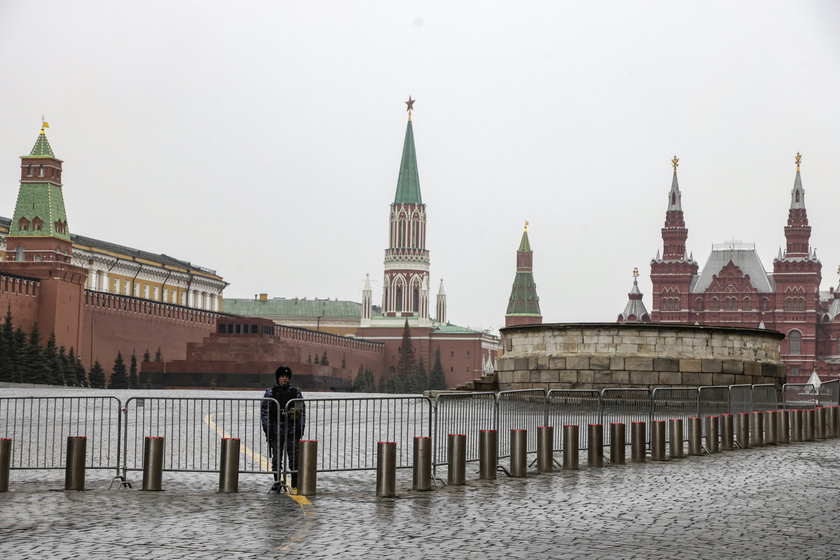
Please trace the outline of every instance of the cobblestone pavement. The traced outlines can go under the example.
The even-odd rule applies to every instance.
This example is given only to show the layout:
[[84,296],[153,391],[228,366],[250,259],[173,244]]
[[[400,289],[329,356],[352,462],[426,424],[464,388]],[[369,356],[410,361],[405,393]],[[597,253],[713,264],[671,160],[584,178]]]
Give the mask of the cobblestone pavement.
[[249,558],[450,558],[454,559],[541,558],[838,558],[840,550],[840,439],[723,452],[701,457],[566,471],[514,479],[503,476],[494,481],[477,481],[477,465],[469,465],[466,486],[438,487],[430,492],[411,492],[411,472],[399,471],[397,499],[375,498],[375,474],[319,473],[318,494],[310,499],[266,492],[268,479],[242,476],[238,494],[217,494],[218,479],[210,475],[190,479],[164,473],[164,492],[145,492],[135,489],[107,490],[110,480],[90,480],[85,492],[56,491],[64,482],[53,473],[52,483],[14,481],[31,477],[31,473],[12,470],[11,492],[0,494],[0,558],[232,559]]

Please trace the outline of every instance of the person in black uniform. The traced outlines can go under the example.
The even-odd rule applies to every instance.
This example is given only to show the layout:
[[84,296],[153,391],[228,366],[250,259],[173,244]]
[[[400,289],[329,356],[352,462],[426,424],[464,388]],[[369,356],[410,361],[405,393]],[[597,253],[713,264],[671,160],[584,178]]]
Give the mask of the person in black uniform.
[[[285,439],[285,451],[291,476],[291,484],[292,488],[297,488],[297,476],[299,451],[299,441],[303,436],[305,425],[305,408],[301,391],[291,385],[292,370],[285,366],[279,366],[275,372],[276,383],[264,392],[264,398],[277,400],[279,407],[269,400],[262,401],[261,408],[261,421],[263,430],[268,440],[273,469],[278,477],[283,465],[283,451],[282,447]],[[302,399],[297,402],[287,409],[288,402],[294,399]]]

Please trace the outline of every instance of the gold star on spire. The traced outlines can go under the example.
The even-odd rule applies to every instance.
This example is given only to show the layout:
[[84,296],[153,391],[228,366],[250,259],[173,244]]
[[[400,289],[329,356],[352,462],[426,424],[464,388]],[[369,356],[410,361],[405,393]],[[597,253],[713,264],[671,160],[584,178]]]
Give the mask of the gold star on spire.
[[409,121],[411,121],[411,117],[413,109],[413,105],[416,101],[417,100],[413,100],[410,95],[408,101],[405,102],[407,106],[408,118]]
[[801,159],[802,157],[801,153],[797,152],[796,156],[795,157],[795,161],[797,168],[797,172],[801,171],[800,170]]
[[673,158],[671,161],[674,171],[674,174],[678,173],[677,172],[677,168],[679,164],[679,159],[675,154]]
[[527,232],[529,224],[529,221],[527,221],[525,222],[524,231]]

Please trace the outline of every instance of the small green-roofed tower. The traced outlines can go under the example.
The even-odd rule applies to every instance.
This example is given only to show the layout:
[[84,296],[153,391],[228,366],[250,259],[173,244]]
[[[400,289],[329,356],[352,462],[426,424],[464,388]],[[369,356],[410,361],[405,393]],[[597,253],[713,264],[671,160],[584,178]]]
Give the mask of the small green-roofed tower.
[[528,222],[526,222],[517,255],[517,269],[505,317],[505,327],[529,324],[541,324],[542,320],[536,286],[533,276],[533,252],[530,245],[528,234]]
[[63,260],[69,262],[72,248],[65,207],[61,180],[62,170],[62,160],[56,158],[45,133],[48,124],[44,121],[40,133],[29,155],[21,156],[21,177],[17,201],[7,240],[7,260],[22,261],[42,261]]

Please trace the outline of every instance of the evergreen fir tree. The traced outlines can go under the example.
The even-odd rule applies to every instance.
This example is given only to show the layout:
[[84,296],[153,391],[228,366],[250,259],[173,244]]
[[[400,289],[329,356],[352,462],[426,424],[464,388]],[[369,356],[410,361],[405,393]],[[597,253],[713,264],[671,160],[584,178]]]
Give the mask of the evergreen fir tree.
[[402,342],[399,350],[400,354],[397,370],[397,375],[392,386],[394,392],[412,392],[413,382],[417,372],[417,363],[414,346],[410,334],[410,330],[407,319],[405,322]]
[[63,364],[60,360],[56,344],[55,333],[51,331],[47,343],[43,349],[43,359],[48,371],[48,383],[54,385],[65,385],[63,368]]
[[125,364],[120,352],[118,352],[116,359],[115,359],[108,387],[112,389],[125,389],[129,387],[129,383],[127,374]]
[[323,366],[329,365],[329,361],[328,359],[326,349],[323,353],[321,360],[321,365],[325,365]]
[[139,381],[137,363],[137,359],[136,355],[133,350],[130,358],[129,379],[129,388],[135,389],[139,388]]
[[311,364],[312,362],[312,358],[310,353],[307,358],[307,363]]
[[387,392],[387,384],[385,379],[385,375],[382,375],[380,378],[377,391],[379,393],[383,393]]
[[155,355],[155,362],[161,362],[163,361],[162,352],[160,347],[158,347],[158,348]]
[[79,358],[75,356],[74,350],[71,346],[70,352],[68,357],[72,360],[75,373],[75,377],[77,385],[84,387],[84,386],[91,387],[87,379],[86,371]]
[[25,376],[24,382],[40,384],[45,384],[49,383],[52,377],[50,367],[45,358],[45,354],[41,346],[41,335],[37,320],[33,325],[32,329],[29,334],[28,340],[24,352],[25,360],[22,364],[24,368]]
[[77,377],[76,361],[75,354],[73,347],[70,348],[69,352],[65,354],[65,347],[62,345],[59,350],[62,360],[64,368],[64,373],[65,381],[68,386],[79,386],[79,380]]
[[440,348],[438,347],[435,353],[435,361],[429,377],[429,388],[433,390],[447,390],[447,385],[445,373],[441,363],[440,352]]
[[422,356],[419,359],[417,368],[413,380],[411,393],[421,393],[428,388],[428,376]]
[[11,306],[8,306],[2,325],[0,325],[0,381],[11,382],[16,381],[15,377],[15,362],[14,357],[16,353],[14,347],[14,330],[12,324]]
[[28,378],[29,372],[25,362],[28,354],[28,347],[27,343],[28,337],[25,331],[21,327],[16,327],[13,334],[12,356],[13,362],[13,374],[15,382],[24,382]]
[[362,389],[363,388],[365,379],[364,378],[365,373],[362,365],[360,365],[356,376],[353,382],[352,388],[354,392],[363,392]]
[[93,365],[90,369],[89,374],[89,386],[93,388],[105,388],[105,376],[104,371],[101,365],[97,359]]
[[346,369],[346,354],[343,354],[342,358],[341,367],[342,369]]
[[317,354],[315,355],[314,364],[318,365],[320,364],[319,357]]
[[151,361],[151,357],[148,349],[147,348],[143,355],[143,361],[145,362],[149,362]]
[[364,388],[364,392],[372,393],[376,392],[376,385],[374,375],[372,370],[368,368],[365,371]]

